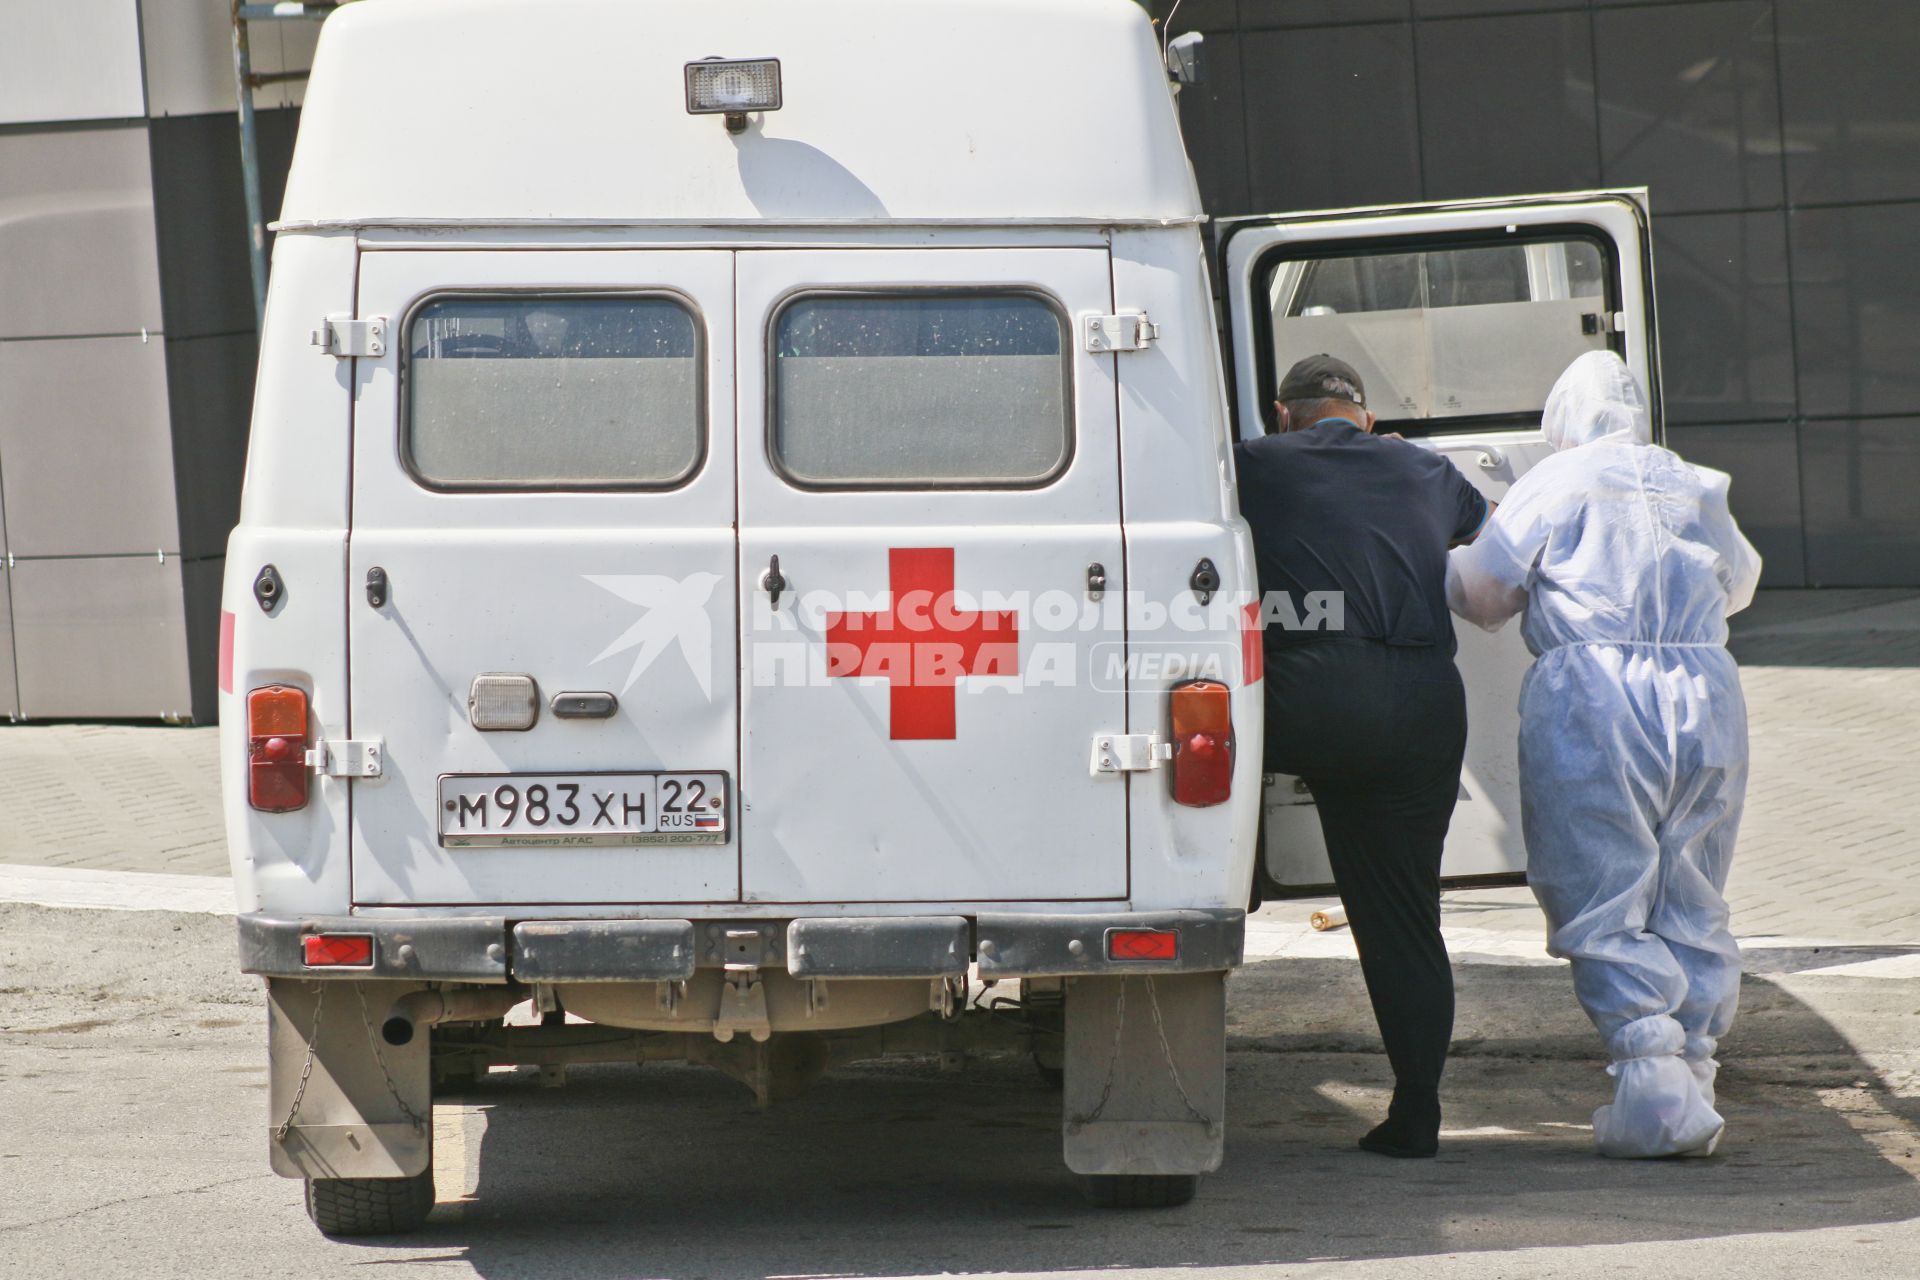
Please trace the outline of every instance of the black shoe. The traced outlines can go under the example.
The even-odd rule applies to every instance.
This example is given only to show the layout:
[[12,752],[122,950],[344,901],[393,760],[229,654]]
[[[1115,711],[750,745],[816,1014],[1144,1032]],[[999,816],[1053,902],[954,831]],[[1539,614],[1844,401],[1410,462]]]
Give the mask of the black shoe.
[[1438,1152],[1438,1124],[1425,1125],[1389,1118],[1358,1140],[1361,1149],[1374,1153],[1395,1158],[1433,1158]]

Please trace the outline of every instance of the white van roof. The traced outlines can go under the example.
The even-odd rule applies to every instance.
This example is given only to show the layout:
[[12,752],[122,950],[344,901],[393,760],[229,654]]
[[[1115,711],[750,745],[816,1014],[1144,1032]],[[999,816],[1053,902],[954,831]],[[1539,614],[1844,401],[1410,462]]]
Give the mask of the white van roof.
[[[1197,220],[1201,211],[1153,29],[1134,0],[362,0],[327,19],[315,59],[280,226],[568,223],[729,225],[909,222],[1161,224]],[[683,64],[711,57],[780,59],[784,104],[733,137],[718,116],[686,112]]]

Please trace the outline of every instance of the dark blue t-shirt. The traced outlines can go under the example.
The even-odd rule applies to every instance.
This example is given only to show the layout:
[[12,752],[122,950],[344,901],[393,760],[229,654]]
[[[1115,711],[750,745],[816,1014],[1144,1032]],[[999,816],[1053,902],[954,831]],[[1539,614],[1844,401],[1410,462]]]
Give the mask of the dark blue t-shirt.
[[1266,643],[1271,649],[1338,636],[1368,638],[1399,646],[1455,648],[1454,634],[1444,595],[1448,545],[1473,538],[1489,515],[1488,503],[1444,456],[1404,441],[1370,434],[1346,419],[1326,419],[1306,430],[1268,436],[1235,445],[1241,511],[1251,527],[1260,584],[1267,609]]

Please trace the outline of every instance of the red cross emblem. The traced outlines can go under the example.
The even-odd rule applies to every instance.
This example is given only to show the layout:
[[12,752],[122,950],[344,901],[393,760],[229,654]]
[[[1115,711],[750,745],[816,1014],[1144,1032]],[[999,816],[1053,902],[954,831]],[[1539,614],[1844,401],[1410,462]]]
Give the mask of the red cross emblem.
[[1018,672],[1018,630],[1015,612],[958,612],[954,602],[954,548],[894,548],[889,550],[890,607],[880,613],[832,613],[826,618],[827,675],[847,677],[870,676],[887,678],[890,686],[890,738],[896,740],[948,740],[956,738],[956,681],[966,675],[1012,675]]

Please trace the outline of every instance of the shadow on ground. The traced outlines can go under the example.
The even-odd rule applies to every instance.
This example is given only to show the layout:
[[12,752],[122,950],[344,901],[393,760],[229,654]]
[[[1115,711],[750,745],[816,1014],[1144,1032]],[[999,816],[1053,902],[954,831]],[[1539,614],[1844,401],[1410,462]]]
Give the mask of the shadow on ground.
[[[1710,1161],[1608,1162],[1591,1154],[1587,1120],[1607,1088],[1594,1040],[1555,967],[1477,965],[1460,969],[1461,1015],[1447,1092],[1448,1136],[1437,1161],[1400,1163],[1362,1154],[1351,1143],[1384,1108],[1386,1077],[1354,966],[1345,962],[1288,960],[1250,966],[1233,979],[1228,1160],[1187,1209],[1128,1213],[1087,1209],[1060,1162],[1057,1099],[1024,1062],[977,1063],[958,1076],[915,1064],[846,1070],[798,1102],[755,1115],[739,1087],[713,1074],[670,1067],[581,1069],[565,1091],[539,1090],[529,1075],[501,1076],[466,1099],[465,1141],[442,1143],[439,1160],[478,1159],[467,1199],[438,1208],[413,1260],[458,1259],[499,1280],[538,1276],[731,1278],[1234,1266],[1322,1259],[1386,1258],[1540,1246],[1669,1241],[1905,1220],[1920,1214],[1916,1100],[1894,1096],[1830,1023],[1787,989],[1795,979],[1749,978],[1743,1023],[1727,1046],[1721,1094],[1731,1133]],[[1879,985],[1827,980],[1821,991],[1846,993]]]

